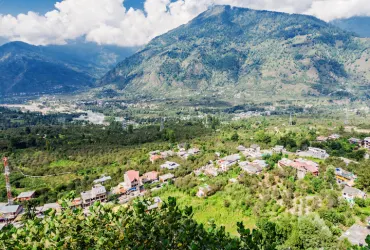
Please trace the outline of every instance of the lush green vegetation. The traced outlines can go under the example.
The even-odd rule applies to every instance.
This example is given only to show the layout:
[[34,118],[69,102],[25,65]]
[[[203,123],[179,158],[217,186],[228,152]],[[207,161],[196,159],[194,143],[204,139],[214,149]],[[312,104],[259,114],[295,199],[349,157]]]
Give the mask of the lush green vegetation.
[[344,249],[350,245],[343,243],[336,243],[331,232],[325,222],[317,216],[311,215],[298,218],[287,216],[275,221],[269,221],[262,218],[257,224],[256,229],[251,230],[244,227],[243,223],[238,223],[239,237],[231,237],[223,227],[217,227],[213,222],[208,225],[198,224],[193,218],[193,209],[187,205],[183,210],[178,207],[174,198],[168,198],[167,202],[163,203],[160,209],[146,212],[146,201],[137,201],[134,205],[127,208],[113,208],[111,204],[103,206],[96,202],[90,209],[90,215],[86,217],[81,209],[71,210],[67,208],[62,214],[56,214],[55,211],[49,210],[44,219],[30,218],[25,221],[25,225],[18,229],[9,225],[0,232],[0,247],[8,249],[132,249],[243,249],[249,250],[262,249],[316,249],[320,248],[331,249]]

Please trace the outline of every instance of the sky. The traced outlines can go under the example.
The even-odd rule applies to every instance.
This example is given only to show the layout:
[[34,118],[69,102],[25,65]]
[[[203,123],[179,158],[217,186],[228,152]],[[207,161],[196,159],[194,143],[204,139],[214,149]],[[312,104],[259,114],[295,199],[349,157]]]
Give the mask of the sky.
[[21,41],[36,45],[61,44],[66,44],[68,41],[83,37],[86,41],[106,45],[116,45],[125,47],[132,46],[140,46],[146,44],[153,38],[179,26],[186,23],[213,5],[219,4],[263,10],[268,10],[313,15],[326,21],[330,21],[339,18],[346,18],[354,16],[370,16],[370,0],[0,0],[0,41]]

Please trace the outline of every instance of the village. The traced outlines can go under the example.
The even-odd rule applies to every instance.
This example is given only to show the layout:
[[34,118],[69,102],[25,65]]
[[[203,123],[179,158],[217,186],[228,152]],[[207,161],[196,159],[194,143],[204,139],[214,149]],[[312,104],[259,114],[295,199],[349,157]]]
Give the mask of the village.
[[[221,157],[221,153],[215,152],[216,161],[210,161],[189,174],[198,177],[206,176],[211,179],[228,172],[232,167],[240,167],[241,173],[238,177],[229,179],[229,183],[237,183],[244,174],[253,175],[258,175],[262,174],[272,167],[283,168],[291,168],[295,170],[298,179],[304,179],[306,175],[318,176],[320,172],[320,161],[331,157],[324,149],[309,147],[305,151],[289,152],[283,146],[279,145],[269,149],[262,149],[258,144],[252,144],[248,147],[241,145],[236,148],[237,153]],[[94,181],[91,189],[80,193],[80,197],[75,198],[67,203],[71,209],[82,208],[87,216],[89,215],[89,207],[98,201],[107,204],[109,196],[114,195],[117,199],[118,204],[126,204],[139,197],[143,197],[149,189],[152,193],[177,180],[174,171],[182,166],[173,159],[188,160],[202,153],[198,147],[191,148],[188,143],[177,144],[177,151],[171,150],[164,151],[158,150],[147,153],[152,164],[161,161],[160,171],[150,171],[142,174],[135,170],[130,170],[124,173],[123,181],[108,191],[103,183],[111,180],[111,176],[102,176]],[[22,226],[21,219],[24,209],[21,204],[35,198],[35,191],[30,190],[19,194],[12,202],[17,204],[0,203],[0,221],[2,226],[11,223],[16,226]],[[352,207],[356,198],[366,199],[367,193],[354,187],[356,182],[357,176],[351,172],[339,167],[334,169],[337,183],[342,187],[341,195]],[[37,217],[42,218],[47,211],[54,210],[58,213],[62,213],[63,208],[60,202],[45,204],[35,209]],[[200,200],[214,194],[211,184],[203,183],[198,188],[196,195]],[[360,139],[350,137],[349,142],[361,148],[370,149],[370,138]],[[368,229],[360,225],[353,225],[346,234],[355,234],[359,231],[366,233]],[[160,197],[154,196],[147,209],[151,210],[159,207],[162,201]],[[340,135],[334,134],[327,137],[320,136],[315,140],[320,143],[330,140],[338,140]],[[280,155],[276,166],[270,166],[266,158],[273,155]],[[341,157],[347,165],[355,161]],[[169,162],[168,158],[174,160]],[[368,153],[364,156],[368,158]]]

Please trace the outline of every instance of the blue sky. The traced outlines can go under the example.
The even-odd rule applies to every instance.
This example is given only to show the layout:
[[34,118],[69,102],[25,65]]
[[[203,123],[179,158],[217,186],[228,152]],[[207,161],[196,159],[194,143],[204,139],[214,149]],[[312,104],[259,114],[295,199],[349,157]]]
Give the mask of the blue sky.
[[[26,13],[29,11],[33,11],[42,14],[44,14],[49,11],[53,9],[54,7],[55,2],[60,1],[61,0],[0,0],[0,14],[9,14],[16,15],[20,13]],[[143,8],[144,0],[125,0],[125,4],[124,4],[126,8],[132,7],[136,9]]]

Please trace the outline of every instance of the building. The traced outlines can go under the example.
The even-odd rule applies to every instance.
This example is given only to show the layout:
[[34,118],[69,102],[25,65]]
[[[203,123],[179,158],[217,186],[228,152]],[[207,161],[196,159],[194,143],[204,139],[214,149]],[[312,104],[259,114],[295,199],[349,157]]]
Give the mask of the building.
[[367,245],[365,239],[366,241],[367,236],[370,235],[370,229],[367,227],[361,226],[357,224],[355,224],[349,228],[346,232],[344,232],[340,238],[342,240],[346,238],[352,245],[363,246]]
[[163,159],[162,154],[161,156],[160,151],[153,151],[149,153],[149,159],[152,164],[153,164],[158,160]]
[[350,172],[342,169],[340,168],[336,168],[335,171],[336,179],[338,184],[346,185],[352,187],[353,187],[355,183],[354,183],[357,178],[357,176]]
[[82,199],[79,197],[77,198],[75,198],[71,203],[70,201],[69,207],[73,209],[76,208],[82,207],[82,203],[83,203]]
[[60,213],[62,210],[62,208],[60,204],[56,203],[47,203],[49,204],[44,204],[44,207],[43,205],[40,211],[42,213],[44,213],[49,210],[49,209],[54,210],[58,213]]
[[347,140],[352,144],[358,145],[361,146],[362,144],[362,140],[357,138],[351,138]]
[[228,171],[230,167],[238,163],[241,158],[239,154],[235,154],[233,155],[227,156],[217,161],[217,163],[220,168],[222,172],[224,172]]
[[181,166],[177,163],[168,161],[166,162],[160,166],[162,169],[166,169],[173,170],[178,168],[179,167]]
[[241,162],[240,161],[239,166],[241,169],[249,174],[258,174],[262,172],[263,168],[258,165],[252,163],[252,162],[244,161],[246,162]]
[[103,184],[107,181],[111,180],[111,177],[109,176],[102,176],[102,177],[93,181],[94,184],[99,184],[99,183]]
[[124,182],[126,191],[138,190],[142,185],[142,183],[139,172],[140,171],[130,170],[124,174]]
[[181,149],[177,154],[180,158],[184,159],[188,159],[189,156],[193,156],[199,154],[200,150],[197,148],[192,148],[186,151],[185,149]]
[[21,202],[23,201],[27,201],[31,199],[35,198],[35,191],[26,191],[28,192],[23,192],[19,194],[16,198],[17,201]]
[[143,184],[144,183],[150,183],[158,180],[158,172],[154,171],[153,171],[145,173],[141,178]]
[[174,175],[170,173],[168,174],[164,174],[166,175],[159,176],[159,181],[163,183],[169,181],[167,180],[172,180],[174,177]]
[[199,188],[197,194],[196,192],[196,196],[200,198],[208,196],[209,192],[213,189],[208,185],[206,184],[200,187]]
[[311,173],[315,176],[318,176],[319,172],[319,165],[316,163],[312,161],[303,159],[298,159],[292,160],[285,158],[284,158],[278,162],[278,166],[281,167],[292,167],[296,169],[297,171],[297,175],[298,179],[303,179],[306,175],[307,173]]
[[99,201],[102,202],[106,201],[107,197],[107,192],[105,188],[105,187],[100,184],[95,184],[91,190],[87,191],[81,193],[81,197],[83,201],[82,205],[84,207],[92,205],[95,201]]
[[363,147],[367,149],[370,149],[370,137],[366,137],[363,141]]
[[214,177],[218,176],[218,169],[214,166],[212,162],[210,162],[210,163],[202,167],[197,170],[194,171],[195,175],[198,176],[202,174],[204,174],[208,176],[212,176]]
[[0,221],[14,220],[22,211],[23,210],[22,206],[18,205],[9,205],[5,206],[0,206]]
[[348,202],[353,203],[355,198],[365,199],[367,197],[366,193],[358,189],[351,187],[347,186],[346,185],[342,191],[342,197],[346,199]]
[[324,149],[317,148],[311,147],[310,148],[309,146],[308,151],[297,151],[297,155],[303,157],[311,157],[319,159],[327,159],[329,156]]
[[273,149],[272,147],[272,152],[278,154],[286,152],[284,146],[278,145],[276,145]]
[[236,149],[241,152],[243,152],[247,150],[247,148],[242,145],[239,145]]
[[336,140],[340,139],[341,136],[338,134],[332,134],[327,138],[330,140]]
[[317,142],[326,142],[328,139],[328,137],[322,136],[318,136],[316,139]]
[[256,144],[252,144],[249,149],[250,151],[255,152],[260,152],[260,146]]

